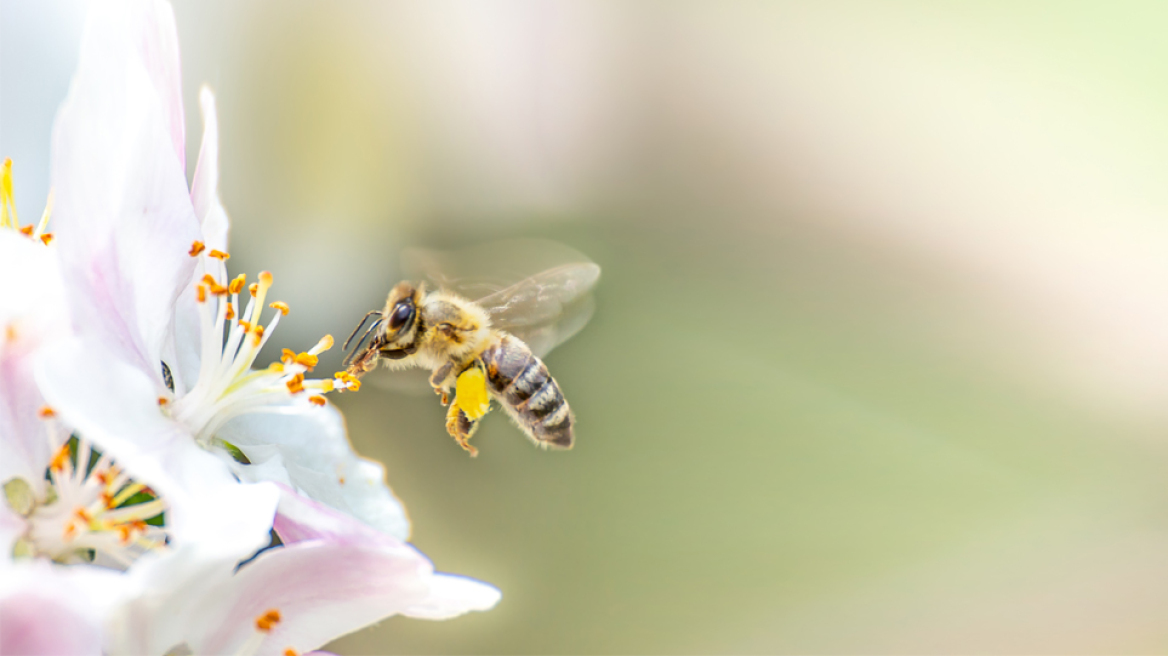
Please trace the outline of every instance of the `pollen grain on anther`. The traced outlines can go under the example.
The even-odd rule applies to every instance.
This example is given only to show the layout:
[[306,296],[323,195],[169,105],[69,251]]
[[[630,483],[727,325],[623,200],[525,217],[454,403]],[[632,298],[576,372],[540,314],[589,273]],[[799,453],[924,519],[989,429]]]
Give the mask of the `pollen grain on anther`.
[[281,620],[281,613],[276,609],[270,609],[256,618],[256,628],[261,631],[270,632]]
[[191,257],[197,256],[205,250],[205,244],[202,242],[197,240],[193,242],[191,247],[188,253]]

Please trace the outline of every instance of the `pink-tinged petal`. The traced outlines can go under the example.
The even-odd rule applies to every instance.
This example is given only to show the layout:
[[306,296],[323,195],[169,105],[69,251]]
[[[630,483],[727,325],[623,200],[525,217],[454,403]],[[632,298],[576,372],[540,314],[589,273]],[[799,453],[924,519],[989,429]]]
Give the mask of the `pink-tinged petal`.
[[64,654],[101,654],[102,643],[100,625],[90,621],[52,589],[38,590],[33,589],[0,598],[0,654],[57,656]]
[[[351,515],[382,532],[404,540],[409,536],[409,521],[402,506],[385,482],[384,467],[379,463],[361,458],[356,454],[348,440],[343,418],[333,406],[319,407],[304,403],[281,407],[284,412],[247,415],[231,420],[219,433],[220,437],[237,446],[247,455],[252,465],[232,464],[236,473],[242,480],[257,481],[290,482],[293,487],[310,497]],[[270,477],[270,468],[261,468],[273,455],[269,447],[277,448],[287,479]]]
[[392,546],[399,545],[402,541],[378,531],[348,515],[294,491],[286,486],[281,486],[281,498],[273,528],[286,545],[316,540],[323,540],[339,544],[382,543]]
[[172,18],[166,5],[140,2],[131,4],[104,3],[93,6],[84,32],[77,72],[54,127],[52,181],[55,197],[54,228],[77,330],[95,335],[118,350],[121,357],[160,380],[159,357],[163,341],[170,333],[175,300],[191,279],[195,260],[185,255],[200,232],[187,190],[183,162],[175,146],[175,82],[177,59]]
[[232,653],[255,632],[255,619],[270,610],[277,610],[281,618],[261,645],[258,654],[280,655],[290,648],[300,653],[318,648],[337,638],[403,611],[426,598],[429,562],[406,544],[394,548],[310,541],[266,551],[236,572],[214,613],[194,620],[206,628],[189,643],[195,653]]
[[[429,561],[412,547],[324,505],[305,498],[283,486],[275,525],[284,545],[263,552],[239,568],[234,560],[203,557],[197,543],[173,551],[166,563],[159,559],[135,568],[131,574],[142,583],[134,599],[122,607],[109,653],[164,653],[177,647],[193,653],[235,653],[245,646],[259,654],[284,654],[287,648],[304,654],[337,638],[395,614],[409,614],[430,619],[445,619],[470,610],[486,610],[498,600],[498,592],[489,586],[459,577],[435,574]],[[275,610],[280,618],[266,635],[258,635],[256,619]]]
[[47,655],[70,654],[101,654],[102,626],[111,609],[123,599],[124,589],[118,573],[94,567],[59,567],[42,560],[12,561],[6,556],[0,559],[0,654],[42,654]]
[[158,0],[135,0],[140,7],[131,5],[125,8],[131,13],[127,18],[133,19],[133,12],[141,12],[143,26],[139,32],[140,40],[138,44],[143,62],[162,104],[162,108],[168,124],[168,130],[177,160],[185,171],[185,122],[182,93],[180,53],[173,10],[169,3]]
[[227,250],[227,235],[229,224],[227,216],[218,196],[219,167],[218,124],[214,93],[205,85],[200,91],[199,99],[204,121],[204,131],[198,159],[191,185],[191,199],[196,214],[201,224],[205,244],[209,249]]
[[42,355],[37,364],[37,379],[45,395],[63,420],[109,455],[136,480],[152,487],[168,505],[167,523],[173,542],[205,540],[213,534],[220,547],[241,558],[264,542],[275,509],[276,492],[267,485],[240,484],[221,460],[197,445],[185,428],[162,414],[150,377],[121,361],[99,343],[69,339]]

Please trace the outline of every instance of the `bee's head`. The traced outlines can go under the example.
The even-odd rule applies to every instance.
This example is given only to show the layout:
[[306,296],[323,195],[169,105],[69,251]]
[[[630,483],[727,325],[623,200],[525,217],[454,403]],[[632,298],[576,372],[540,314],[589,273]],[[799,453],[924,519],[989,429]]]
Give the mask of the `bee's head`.
[[422,289],[407,282],[401,282],[392,289],[387,299],[387,303],[382,315],[379,345],[382,357],[393,359],[401,359],[416,352],[419,331],[418,309],[422,298]]

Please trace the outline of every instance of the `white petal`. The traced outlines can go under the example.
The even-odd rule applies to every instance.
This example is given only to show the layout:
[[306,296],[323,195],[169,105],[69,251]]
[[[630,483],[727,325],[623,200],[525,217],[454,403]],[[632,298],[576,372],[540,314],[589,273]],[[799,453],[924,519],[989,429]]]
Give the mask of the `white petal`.
[[12,549],[15,542],[25,531],[27,527],[25,519],[11,510],[7,504],[0,500],[0,548],[0,552],[6,556],[12,554]]
[[68,286],[75,326],[118,348],[122,357],[160,381],[159,355],[173,316],[175,299],[190,279],[194,260],[185,254],[200,233],[187,190],[182,155],[182,118],[178,79],[177,47],[170,8],[162,2],[101,3],[93,6],[84,32],[78,69],[54,128],[52,181],[55,197],[53,224]]
[[67,323],[63,289],[56,265],[54,250],[12,231],[0,230],[0,363],[0,484],[14,477],[23,478],[35,488],[43,486],[44,471],[51,454],[45,423],[37,414],[45,403],[33,379],[32,359],[39,350],[53,347],[65,330]]
[[203,139],[191,186],[191,198],[195,212],[201,224],[205,245],[209,248],[227,251],[228,218],[219,198],[218,192],[219,170],[218,125],[214,94],[208,87],[204,86],[200,91],[200,104],[204,119],[204,128]]
[[[214,95],[205,85],[200,92],[200,103],[204,120],[203,138],[192,181],[190,195],[194,211],[200,223],[203,243],[207,249],[214,249],[226,252],[229,221],[218,195],[219,166],[218,161],[218,123]],[[164,350],[163,358],[169,365],[175,379],[176,391],[180,396],[196,384],[200,362],[201,327],[194,283],[206,272],[197,265],[191,279],[177,301],[173,338]],[[217,311],[217,301],[212,300],[211,312]]]
[[242,480],[283,482],[288,481],[301,492],[332,507],[351,514],[372,527],[403,540],[409,536],[409,522],[403,507],[386,484],[382,464],[359,457],[349,444],[342,416],[333,406],[318,407],[305,404],[284,407],[287,412],[282,414],[267,413],[247,415],[231,420],[220,432],[220,437],[240,448],[253,463],[265,465],[272,452],[255,447],[276,447],[281,456],[288,479],[272,477],[270,468],[258,468],[253,465],[233,465],[237,474]]
[[405,616],[421,619],[440,620],[449,619],[473,611],[486,611],[494,607],[501,598],[501,592],[493,586],[466,577],[444,574],[435,574],[430,581],[429,595],[422,603],[414,605],[402,612]]
[[68,339],[39,359],[36,375],[44,394],[63,420],[109,455],[137,481],[150,485],[168,504],[167,525],[175,542],[213,539],[231,553],[248,553],[266,536],[275,503],[274,491],[266,486],[240,485],[224,462],[198,446],[184,427],[164,416],[155,397],[153,384],[145,374],[119,360],[99,343]]

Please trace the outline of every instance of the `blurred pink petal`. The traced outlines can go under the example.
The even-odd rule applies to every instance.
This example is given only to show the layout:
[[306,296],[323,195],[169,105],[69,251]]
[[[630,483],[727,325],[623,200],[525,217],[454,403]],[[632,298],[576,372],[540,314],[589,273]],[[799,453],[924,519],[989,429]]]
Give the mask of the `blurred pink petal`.
[[53,220],[76,325],[114,347],[128,361],[151,373],[161,387],[160,352],[173,318],[175,300],[192,275],[194,260],[183,256],[200,233],[187,189],[181,142],[182,111],[177,82],[179,75],[173,20],[169,5],[159,2],[127,4],[101,3],[92,6],[84,33],[77,72],[54,127],[52,179],[56,202]]

